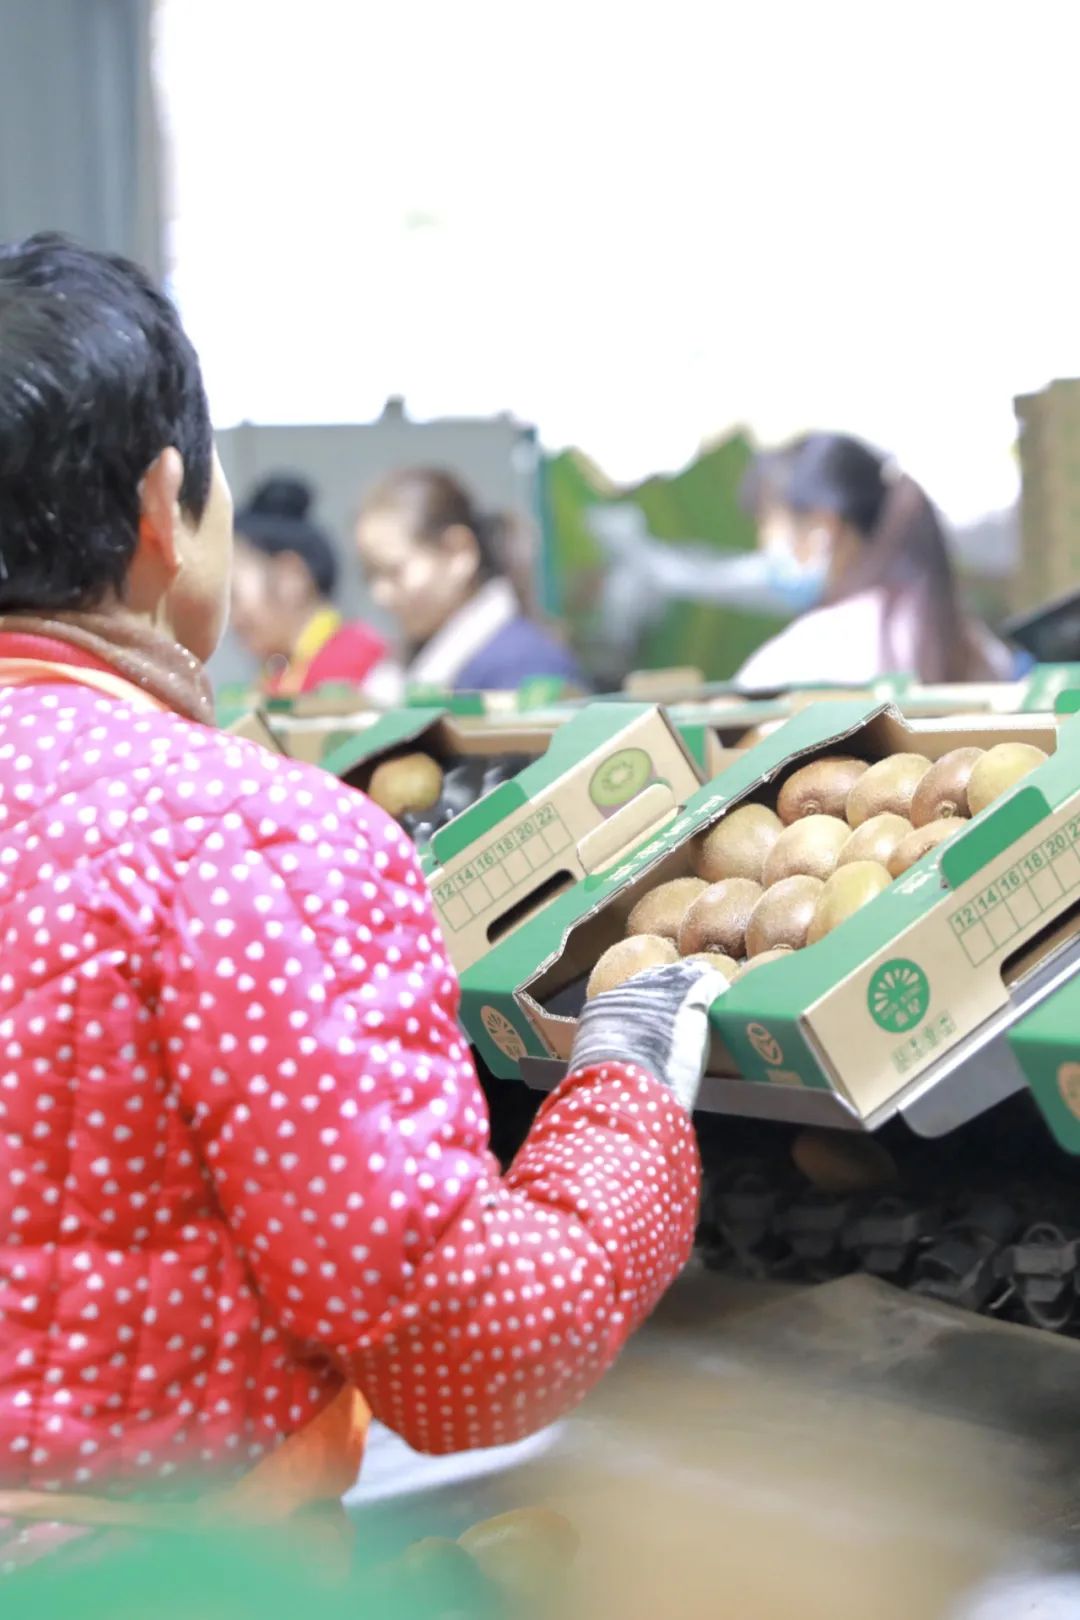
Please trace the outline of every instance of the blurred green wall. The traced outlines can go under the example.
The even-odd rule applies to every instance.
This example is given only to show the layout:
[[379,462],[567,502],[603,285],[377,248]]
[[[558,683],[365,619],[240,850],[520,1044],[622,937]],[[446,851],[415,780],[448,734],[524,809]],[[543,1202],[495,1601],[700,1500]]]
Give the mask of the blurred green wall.
[[[613,488],[582,453],[573,449],[545,461],[546,507],[552,565],[547,576],[557,594],[548,607],[562,619],[587,665],[596,627],[604,558],[588,528],[586,514],[592,505],[628,503],[641,507],[651,534],[658,540],[713,543],[718,552],[750,550],[754,543],[754,526],[737,501],[740,483],[753,455],[748,438],[739,433],[704,451],[676,475],[653,477],[636,486]],[[645,634],[631,667],[648,668],[688,665],[699,667],[710,681],[730,677],[757,646],[778,629],[781,621],[689,601],[672,602],[661,621]],[[594,669],[589,672],[604,679],[623,673]]]

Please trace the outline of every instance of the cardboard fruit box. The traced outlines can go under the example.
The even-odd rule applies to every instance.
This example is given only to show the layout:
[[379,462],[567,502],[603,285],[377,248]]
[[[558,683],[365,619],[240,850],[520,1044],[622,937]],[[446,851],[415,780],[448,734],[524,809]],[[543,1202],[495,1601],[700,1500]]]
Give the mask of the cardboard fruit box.
[[222,725],[222,729],[246,740],[255,742],[270,752],[279,754],[283,751],[263,712],[258,708],[253,707],[238,714],[226,724]]
[[520,929],[590,874],[602,869],[655,828],[672,819],[701,786],[702,776],[676,728],[658,706],[594,703],[555,729],[544,757],[498,787],[435,834],[423,859],[447,948],[459,974],[465,975],[495,947],[504,948]]
[[1061,694],[1080,688],[1080,664],[1044,664],[1035,666],[1025,675],[1012,681],[945,684],[924,686],[912,685],[897,695],[897,701],[904,713],[912,717],[985,713],[1015,714],[1024,713],[1053,713]]
[[784,723],[794,711],[787,698],[757,700],[726,698],[695,703],[670,704],[668,712],[710,780],[731,763],[733,755]]
[[[905,677],[876,683],[873,689],[795,688],[773,697],[748,698],[729,695],[693,703],[672,703],[668,710],[710,778],[717,776],[737,759],[738,750],[753,746],[795,714],[818,702],[846,700],[893,702],[909,717],[933,717],[951,714],[974,714],[990,709],[989,693],[999,690],[962,687],[921,688]],[[1009,699],[1000,701],[1003,712],[1016,712],[1021,706],[1022,691],[1009,687]]]
[[424,754],[437,763],[443,774],[443,790],[436,810],[401,819],[402,823],[421,846],[430,838],[432,825],[447,830],[441,823],[464,812],[495,787],[544,755],[557,729],[556,723],[527,717],[510,717],[500,720],[448,714],[444,709],[407,708],[374,715],[352,734],[336,734],[320,761],[322,768],[366,793],[378,766],[405,755]]
[[383,711],[365,702],[354,687],[335,685],[290,698],[269,698],[264,702],[263,711],[282,751],[292,758],[304,763],[321,764],[326,754],[356,734],[367,730],[378,721]]
[[957,726],[947,720],[908,721],[891,705],[848,702],[819,704],[798,714],[701,790],[675,819],[612,866],[594,873],[462,977],[465,1026],[493,1071],[546,1085],[558,1077],[568,1057],[588,972],[604,949],[622,936],[630,908],[651,887],[691,871],[692,841],[736,805],[754,800],[772,805],[780,784],[794,769],[828,753],[853,754],[871,761],[898,752],[919,752],[934,760],[957,747],[1012,741],[1035,743],[1052,757],[818,944],[751,972],[732,984],[711,1009],[715,1035],[701,1107],[717,1111],[876,1128],[919,1090],[922,1080],[997,1018],[1007,1017],[1025,980],[1080,930],[1080,767],[1080,721],[989,716]]
[[488,716],[502,716],[508,714],[525,714],[533,710],[564,704],[579,704],[588,700],[587,695],[580,687],[559,677],[537,676],[527,680],[514,689],[494,690],[450,691],[442,688],[417,686],[409,688],[405,696],[406,705],[413,707],[443,707],[454,713]]
[[266,717],[286,754],[303,762],[321,764],[348,741],[378,724],[386,716],[413,711],[444,714],[462,722],[490,725],[493,729],[525,729],[549,733],[579,705],[522,701],[522,694],[465,692],[443,694],[411,692],[402,705],[390,710],[365,704],[353,688],[328,687],[291,699],[271,699],[264,705]]
[[1076,953],[1060,983],[1029,1013],[1018,1020],[1007,1036],[1009,1051],[1059,1145],[1071,1154],[1080,1154],[1080,952]]

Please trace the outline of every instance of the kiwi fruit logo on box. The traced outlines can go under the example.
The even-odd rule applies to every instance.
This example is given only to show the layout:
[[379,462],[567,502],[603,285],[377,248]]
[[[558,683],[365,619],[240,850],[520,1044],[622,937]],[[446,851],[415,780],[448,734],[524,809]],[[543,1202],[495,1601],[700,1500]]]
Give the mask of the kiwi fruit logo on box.
[[897,958],[884,963],[871,978],[868,990],[868,1006],[871,1017],[878,1027],[892,1034],[908,1033],[922,1021],[929,1007],[930,987],[925,972],[910,959]]
[[783,1062],[783,1051],[781,1045],[764,1024],[754,1022],[747,1026],[747,1037],[753,1049],[766,1065],[775,1067]]
[[511,1022],[495,1007],[488,1005],[481,1010],[481,1020],[487,1034],[498,1050],[512,1062],[518,1062],[527,1055],[527,1050],[524,1040]]
[[623,806],[649,785],[653,774],[653,760],[644,749],[632,747],[619,750],[605,759],[593,774],[589,786],[589,795],[594,805],[606,815]]

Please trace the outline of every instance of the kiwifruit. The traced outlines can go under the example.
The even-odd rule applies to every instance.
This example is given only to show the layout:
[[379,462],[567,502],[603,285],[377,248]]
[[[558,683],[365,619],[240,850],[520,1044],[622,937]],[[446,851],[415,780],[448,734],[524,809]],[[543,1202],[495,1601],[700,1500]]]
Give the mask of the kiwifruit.
[[868,769],[866,762],[849,756],[834,756],[817,759],[795,771],[782,786],[777,801],[777,813],[786,826],[812,814],[823,814],[843,818],[848,796],[853,785]]
[[796,875],[809,875],[825,881],[834,871],[839,853],[851,832],[845,822],[836,817],[817,814],[807,816],[785,828],[765,860],[762,879],[766,887]]
[[651,934],[639,934],[616,942],[600,956],[589,977],[586,989],[586,998],[590,999],[613,988],[639,973],[677,961],[678,954],[672,940]]
[[911,823],[905,818],[890,812],[884,812],[863,822],[858,829],[851,832],[838,857],[837,866],[861,860],[870,860],[886,865],[897,844],[911,832]]
[[746,931],[746,952],[751,958],[780,947],[799,949],[805,944],[807,931],[823,886],[822,880],[809,875],[800,874],[777,882],[763,894],[755,906]]
[[738,971],[738,963],[729,956],[718,952],[705,951],[692,953],[685,960],[698,961],[724,974],[730,981]]
[[[560,1512],[544,1507],[537,1506],[509,1511],[470,1527],[460,1538],[459,1545],[469,1554],[482,1573],[509,1601],[514,1613],[525,1608],[531,1612],[567,1575],[579,1551],[580,1539],[573,1525]],[[477,1614],[480,1609],[469,1606],[468,1613]]]
[[967,801],[970,814],[975,816],[1027,774],[1046,761],[1048,756],[1041,748],[1025,743],[1008,742],[992,746],[976,764],[968,780],[967,789]]
[[368,797],[393,817],[426,810],[438,803],[443,787],[443,772],[439,764],[427,754],[417,752],[382,761],[373,772],[367,789]]
[[869,861],[858,861],[839,867],[825,883],[807,933],[807,945],[816,943],[889,886],[891,879],[888,871],[880,863]]
[[782,718],[762,723],[753,727],[741,735],[735,745],[736,750],[744,750],[754,747],[778,729],[786,722]]
[[885,1147],[873,1137],[835,1130],[810,1129],[799,1133],[792,1145],[792,1157],[797,1168],[818,1191],[834,1194],[867,1192],[894,1185],[897,1179],[897,1164]]
[[967,823],[967,817],[949,816],[913,829],[895,848],[887,863],[889,873],[894,879],[901,876],[930,850],[960,831]]
[[783,830],[780,818],[765,805],[747,804],[733,810],[700,836],[693,850],[693,867],[699,877],[711,884],[734,876],[760,882],[765,859]]
[[747,973],[752,970],[776,960],[795,954],[791,947],[782,946],[771,950],[763,952],[749,959],[739,966],[736,978],[740,979]]
[[910,818],[911,801],[918,783],[930,768],[930,761],[924,756],[912,753],[898,753],[877,761],[855,782],[848,796],[845,812],[848,823],[854,829],[872,817],[887,812]]
[[663,883],[642,895],[629,914],[626,927],[627,935],[658,935],[673,941],[677,939],[681,923],[688,908],[707,886],[703,879],[696,877],[684,877]]
[[977,747],[964,747],[950,751],[935,762],[918,783],[911,802],[910,820],[913,827],[918,828],[937,820],[953,816],[964,817],[968,816],[967,789],[969,780],[975,766],[984,756],[984,750]]
[[763,891],[760,884],[748,879],[730,878],[708,886],[687,910],[679,932],[678,942],[680,954],[684,956],[713,952],[739,959],[745,956],[745,933],[750,916]]

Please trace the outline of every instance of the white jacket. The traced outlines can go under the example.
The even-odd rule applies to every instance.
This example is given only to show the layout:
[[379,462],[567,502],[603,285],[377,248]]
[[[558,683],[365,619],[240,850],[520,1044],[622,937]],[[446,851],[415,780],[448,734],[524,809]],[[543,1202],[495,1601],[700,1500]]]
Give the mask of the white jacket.
[[[887,618],[885,592],[876,588],[806,613],[758,649],[743,665],[735,680],[746,690],[770,690],[810,683],[860,685],[889,674],[914,671],[917,646],[917,606],[913,599],[900,599]],[[980,621],[968,620],[967,629],[988,666],[988,679],[1006,680],[1012,677],[1014,655]]]

